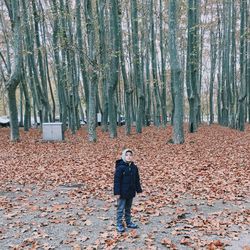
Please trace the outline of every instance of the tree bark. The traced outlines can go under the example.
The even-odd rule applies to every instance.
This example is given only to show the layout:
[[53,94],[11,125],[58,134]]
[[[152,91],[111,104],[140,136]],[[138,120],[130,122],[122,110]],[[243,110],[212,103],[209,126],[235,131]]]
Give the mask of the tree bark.
[[11,18],[12,16],[13,37],[14,41],[13,40],[14,54],[14,63],[12,69],[10,78],[6,84],[6,87],[8,95],[9,112],[10,120],[11,131],[10,132],[10,137],[11,141],[18,141],[19,139],[18,113],[16,99],[16,91],[17,87],[21,80],[22,48],[21,22],[20,11],[19,1],[15,0],[11,0],[11,8],[9,14]]
[[160,126],[161,121],[160,120],[161,113],[160,108],[161,108],[159,88],[159,83],[157,75],[157,68],[155,44],[156,37],[155,36],[154,14],[153,1],[153,0],[151,0],[150,3],[150,14],[151,34],[151,61],[152,73],[152,77],[154,89],[154,101],[156,105],[155,106],[155,124],[157,127]]
[[96,72],[97,61],[95,45],[95,35],[93,11],[92,6],[92,2],[91,0],[87,0],[85,3],[85,10],[87,22],[87,26],[88,46],[89,46],[88,50],[88,54],[90,62],[90,69],[89,73],[90,79],[88,88],[89,90],[89,95],[88,116],[88,133],[89,141],[94,143],[97,139],[96,130],[96,118],[97,96],[97,70]]
[[188,0],[188,35],[187,54],[186,81],[187,89],[189,104],[189,132],[193,133],[197,131],[198,123],[197,119],[198,115],[198,78],[199,66],[198,43],[198,10],[199,0]]
[[180,1],[169,0],[169,46],[170,60],[171,74],[171,78],[173,89],[173,101],[174,105],[173,124],[173,140],[174,144],[180,144],[184,143],[184,139],[183,118],[183,88],[182,71],[180,65],[178,52],[176,39],[177,25],[177,20],[176,16],[177,10],[177,4]]
[[161,98],[162,116],[162,123],[163,127],[166,127],[167,123],[167,110],[166,101],[167,103],[166,96],[166,59],[163,35],[163,15],[162,0],[160,0],[160,42],[161,60],[161,75],[162,89]]
[[209,93],[210,91],[209,100],[209,108],[210,112],[209,113],[210,115],[209,124],[213,124],[214,122],[214,82],[215,78],[216,60],[217,50],[216,37],[213,30],[211,30],[210,33],[210,62],[211,66],[210,73],[210,80]]
[[142,123],[143,125],[142,118],[142,114],[144,113],[144,109],[143,105],[144,101],[143,84],[141,76],[140,63],[139,41],[138,30],[138,13],[137,0],[131,0],[131,13],[132,33],[132,40],[133,60],[133,79],[136,84],[137,90],[138,99],[138,103],[136,113],[136,132],[141,134],[142,130]]
[[126,135],[130,135],[131,133],[131,112],[132,114],[131,107],[131,99],[133,91],[130,85],[127,74],[125,64],[125,59],[123,45],[123,34],[121,29],[122,17],[122,12],[121,3],[119,0],[119,7],[118,5],[119,11],[118,20],[118,26],[119,30],[118,32],[119,36],[120,56],[121,68],[124,85],[125,97],[125,133]]
[[238,102],[239,102],[238,114],[237,125],[237,129],[241,131],[245,131],[245,112],[247,92],[246,79],[246,28],[246,13],[247,1],[245,0],[241,0],[240,3],[240,10],[241,16],[240,14],[241,19],[240,26],[240,90]]
[[119,63],[119,36],[118,31],[119,33],[118,22],[118,0],[111,0],[111,16],[110,21],[111,25],[111,39],[112,45],[111,66],[111,78],[109,82],[108,91],[108,107],[109,121],[109,125],[110,137],[113,138],[117,137],[117,113],[115,107],[115,92],[117,88],[118,83]]

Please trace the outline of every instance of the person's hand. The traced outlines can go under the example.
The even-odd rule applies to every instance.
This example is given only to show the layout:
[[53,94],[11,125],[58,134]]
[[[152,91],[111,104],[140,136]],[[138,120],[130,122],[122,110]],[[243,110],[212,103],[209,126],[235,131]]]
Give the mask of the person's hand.
[[118,201],[120,197],[120,195],[115,195],[115,207],[118,207]]

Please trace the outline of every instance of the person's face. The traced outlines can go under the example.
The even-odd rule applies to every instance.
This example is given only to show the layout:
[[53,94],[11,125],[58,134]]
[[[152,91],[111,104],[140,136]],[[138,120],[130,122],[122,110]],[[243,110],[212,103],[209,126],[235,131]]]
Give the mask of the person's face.
[[126,162],[131,162],[133,157],[133,154],[130,152],[126,152],[125,158],[126,160]]

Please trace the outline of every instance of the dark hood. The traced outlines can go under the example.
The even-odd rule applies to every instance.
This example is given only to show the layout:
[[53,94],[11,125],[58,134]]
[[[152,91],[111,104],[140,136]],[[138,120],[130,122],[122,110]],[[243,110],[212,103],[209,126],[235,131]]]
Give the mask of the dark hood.
[[116,161],[115,168],[116,166],[116,168],[121,165],[126,165],[126,163],[121,159],[117,160]]

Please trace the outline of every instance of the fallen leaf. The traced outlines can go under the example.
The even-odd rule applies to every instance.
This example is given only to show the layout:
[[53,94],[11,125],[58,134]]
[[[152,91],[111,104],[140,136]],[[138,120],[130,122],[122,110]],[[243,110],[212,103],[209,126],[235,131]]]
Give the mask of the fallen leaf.
[[84,223],[84,225],[90,226],[91,224],[92,226],[92,222],[90,220],[86,220]]
[[134,229],[130,231],[129,235],[133,238],[139,238],[139,234],[138,234],[137,230]]

